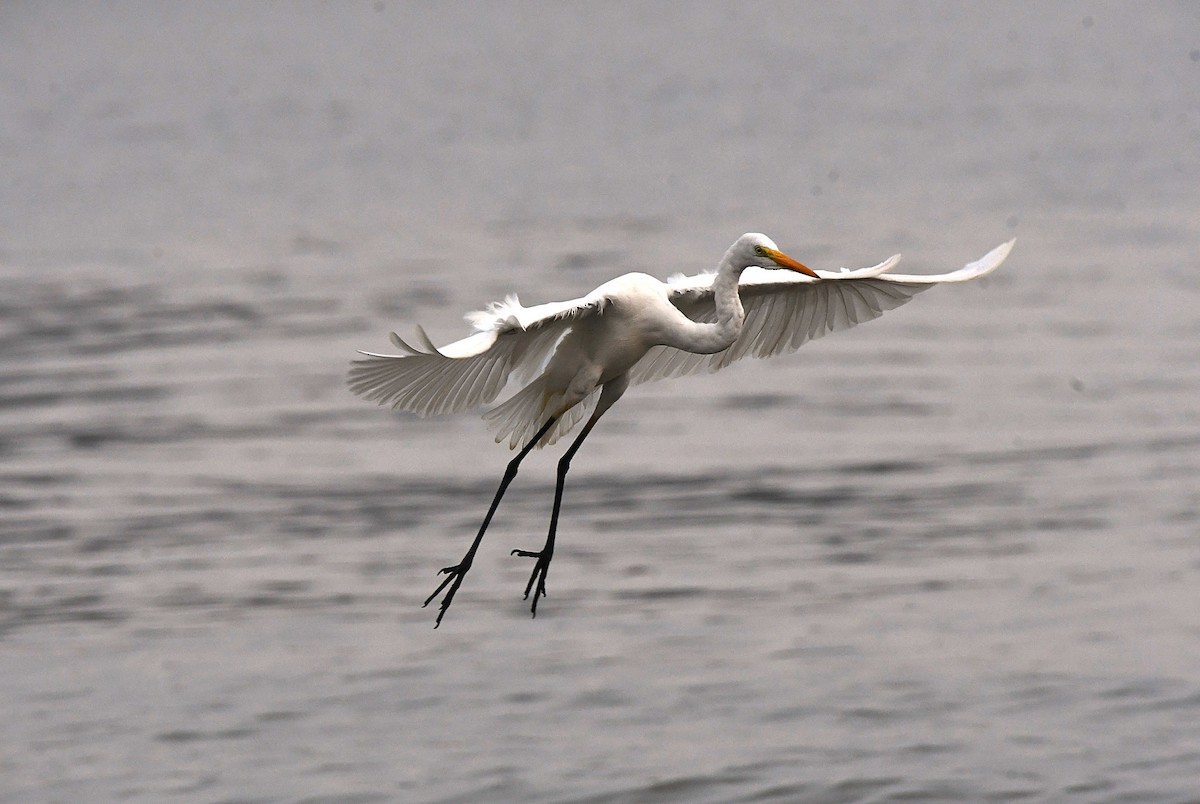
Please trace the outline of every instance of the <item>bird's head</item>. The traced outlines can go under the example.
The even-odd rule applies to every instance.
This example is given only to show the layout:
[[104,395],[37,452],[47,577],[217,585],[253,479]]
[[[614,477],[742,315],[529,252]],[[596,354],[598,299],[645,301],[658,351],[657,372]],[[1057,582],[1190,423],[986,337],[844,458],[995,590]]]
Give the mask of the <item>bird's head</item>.
[[778,246],[768,237],[759,233],[748,233],[741,236],[732,247],[734,263],[746,267],[755,266],[767,269],[786,269],[798,272],[814,278],[820,278],[814,271],[779,250]]

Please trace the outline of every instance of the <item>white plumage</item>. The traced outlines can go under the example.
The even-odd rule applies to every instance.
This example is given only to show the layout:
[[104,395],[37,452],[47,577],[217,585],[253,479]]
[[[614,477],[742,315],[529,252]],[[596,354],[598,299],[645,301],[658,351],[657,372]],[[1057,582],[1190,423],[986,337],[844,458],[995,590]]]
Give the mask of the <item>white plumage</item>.
[[[465,317],[476,331],[472,335],[442,347],[434,347],[419,326],[420,347],[411,346],[391,332],[391,340],[404,353],[391,355],[363,352],[365,359],[355,361],[349,375],[349,388],[366,399],[425,416],[463,412],[495,401],[512,379],[526,385],[537,376],[564,335],[584,318],[603,317],[607,304],[620,303],[627,285],[645,275],[629,274],[606,283],[582,298],[523,307],[515,294]],[[854,271],[816,272],[823,282],[799,273],[749,267],[743,272],[738,287],[746,316],[741,333],[730,347],[715,354],[699,354],[672,346],[654,345],[629,369],[630,384],[719,370],[748,355],[759,359],[793,351],[809,341],[872,319],[904,303],[933,284],[965,281],[983,276],[1002,263],[1015,241],[1009,241],[955,272],[935,275],[901,275],[887,273],[901,260],[898,254],[872,267]],[[674,275],[663,285],[666,300],[681,313],[696,322],[713,323],[716,319],[713,288],[716,272],[692,276]],[[529,404],[498,408],[485,415],[501,442],[507,439],[511,448],[521,445],[523,436],[545,423],[545,406]],[[566,426],[555,427],[542,443],[551,445],[579,421],[581,414]],[[594,403],[598,389],[583,401]]]
[[878,317],[935,284],[967,281],[987,274],[1002,263],[1015,243],[1011,240],[957,271],[935,275],[904,275],[889,273],[901,259],[898,254],[873,267],[855,271],[813,271],[781,252],[764,234],[745,234],[731,246],[715,272],[691,276],[674,275],[665,282],[638,272],[612,279],[579,299],[523,307],[514,294],[466,317],[476,332],[439,349],[418,326],[418,344],[413,346],[390,333],[401,354],[367,353],[352,364],[348,379],[351,390],[369,400],[425,416],[462,412],[494,402],[513,379],[523,387],[484,416],[499,442],[523,448],[511,464],[475,541],[461,563],[443,570],[448,576],[426,605],[451,582],[437,619],[441,620],[471,562],[483,534],[521,459],[534,447],[551,444],[587,417],[587,424],[561,460],[547,547],[538,552],[516,551],[538,560],[525,595],[537,584],[532,610],[544,589],[567,465],[593,425],[630,385],[666,378],[719,370],[744,357],[768,357],[795,350],[810,340]]

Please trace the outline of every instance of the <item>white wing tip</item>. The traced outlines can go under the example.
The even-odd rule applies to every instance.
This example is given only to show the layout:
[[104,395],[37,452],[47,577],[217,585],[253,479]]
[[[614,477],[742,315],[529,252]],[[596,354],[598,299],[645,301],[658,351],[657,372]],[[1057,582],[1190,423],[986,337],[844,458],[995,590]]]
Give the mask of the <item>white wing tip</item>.
[[1008,241],[994,248],[968,268],[973,269],[972,273],[979,276],[989,273],[1004,262],[1015,245],[1017,238],[1013,238]]
[[952,272],[934,275],[915,275],[885,274],[879,278],[903,284],[928,284],[969,281],[988,275],[1004,262],[1016,242],[1014,238],[994,248],[982,257]]

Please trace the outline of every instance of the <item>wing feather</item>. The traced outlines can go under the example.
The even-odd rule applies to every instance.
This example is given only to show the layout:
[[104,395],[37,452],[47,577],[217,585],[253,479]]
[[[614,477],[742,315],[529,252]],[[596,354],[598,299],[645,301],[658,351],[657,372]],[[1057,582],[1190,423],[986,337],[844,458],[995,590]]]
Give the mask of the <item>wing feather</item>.
[[467,317],[477,331],[472,335],[442,347],[436,347],[423,328],[417,327],[417,347],[391,332],[390,339],[404,354],[385,354],[362,352],[363,358],[352,362],[347,381],[351,390],[366,399],[425,416],[465,411],[494,401],[504,389],[511,375],[524,380],[536,375],[557,344],[577,319],[596,314],[608,301],[601,293],[576,299],[524,308],[513,295]]
[[806,334],[806,341],[819,337],[820,330],[828,324],[828,293],[817,289],[813,288],[806,288],[802,291],[812,294],[814,305],[814,313],[810,322],[810,327]]
[[[954,272],[932,275],[902,275],[889,273],[901,259],[898,254],[872,267],[854,271],[818,272],[820,281],[797,273],[749,268],[743,273],[739,288],[745,318],[741,335],[728,349],[713,355],[695,355],[670,347],[654,347],[630,371],[631,384],[718,370],[748,355],[760,358],[797,350],[808,341],[876,318],[936,284],[967,281],[986,275],[1005,260],[1015,241],[1009,241]],[[711,273],[690,277],[674,277],[669,281],[671,301],[688,317],[699,322],[716,320]]]

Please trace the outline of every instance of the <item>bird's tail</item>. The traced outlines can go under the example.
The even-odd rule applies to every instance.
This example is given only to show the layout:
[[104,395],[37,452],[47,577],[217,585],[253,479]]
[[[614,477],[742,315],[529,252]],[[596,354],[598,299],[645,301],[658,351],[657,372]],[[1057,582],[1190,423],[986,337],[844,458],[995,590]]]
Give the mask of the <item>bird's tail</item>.
[[[544,377],[539,377],[503,403],[484,414],[484,418],[495,435],[496,443],[503,443],[506,439],[511,450],[526,444],[563,402],[561,394],[546,393]],[[582,401],[564,412],[555,424],[540,440],[538,447],[552,444],[572,430],[595,406],[600,392],[597,388]]]

